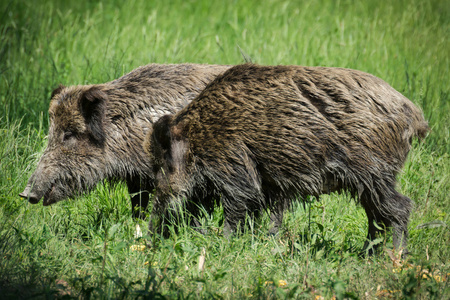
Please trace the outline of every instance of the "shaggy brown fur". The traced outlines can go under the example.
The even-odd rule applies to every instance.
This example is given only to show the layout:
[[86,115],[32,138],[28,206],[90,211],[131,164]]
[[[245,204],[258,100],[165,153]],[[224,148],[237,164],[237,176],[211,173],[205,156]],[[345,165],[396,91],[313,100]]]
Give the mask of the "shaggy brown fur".
[[151,64],[137,69],[116,80],[103,84],[87,85],[65,87],[61,86],[53,92],[49,108],[50,122],[47,147],[21,196],[28,199],[32,203],[37,203],[44,197],[43,204],[48,205],[90,190],[101,180],[125,180],[132,198],[133,207],[146,207],[149,200],[149,194],[153,189],[151,164],[141,145],[145,135],[155,121],[162,115],[178,111],[193,99],[215,77],[226,70],[230,66],[188,64],[172,65]]
[[410,101],[379,78],[359,71],[337,68],[286,66],[261,66],[246,64],[233,67],[210,83],[194,101],[175,115],[164,116],[154,124],[153,132],[149,134],[144,147],[150,153],[156,174],[156,198],[152,217],[158,225],[172,207],[181,206],[194,214],[198,213],[196,206],[204,206],[208,212],[214,207],[211,201],[215,196],[224,204],[225,232],[233,232],[245,219],[246,214],[257,215],[265,209],[271,209],[272,232],[276,232],[281,224],[284,211],[296,196],[318,195],[344,189],[348,190],[357,198],[367,213],[369,224],[368,240],[372,240],[379,231],[373,222],[394,228],[394,247],[406,246],[407,226],[412,201],[395,190],[396,174],[401,170],[411,146],[411,139],[415,136],[424,137],[428,128],[420,110]]

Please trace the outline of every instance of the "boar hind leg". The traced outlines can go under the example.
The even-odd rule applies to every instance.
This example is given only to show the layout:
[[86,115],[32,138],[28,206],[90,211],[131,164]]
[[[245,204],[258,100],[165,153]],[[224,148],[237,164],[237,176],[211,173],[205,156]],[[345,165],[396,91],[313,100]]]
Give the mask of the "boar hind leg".
[[369,255],[372,255],[379,245],[374,245],[370,247],[370,242],[377,238],[385,235],[385,229],[388,227],[392,227],[394,248],[398,250],[403,248],[406,254],[406,248],[408,233],[407,226],[411,208],[411,200],[407,197],[394,190],[387,195],[385,194],[379,194],[379,200],[376,204],[371,201],[361,201],[364,207],[368,218],[368,234],[364,249],[371,248],[368,251]]
[[132,177],[126,181],[131,200],[133,217],[136,218],[144,219],[146,215],[148,205],[150,197],[150,193],[154,188],[149,182],[148,180],[144,180],[139,177]]
[[407,227],[410,213],[412,206],[412,201],[407,197],[397,192],[396,190],[392,189],[392,191],[382,204],[383,204],[383,215],[381,220],[386,226],[392,228],[393,241],[393,245],[395,250],[402,250],[405,255],[407,252],[406,246],[407,246],[408,231]]
[[[363,251],[367,251],[368,255],[372,255],[375,254],[379,247],[380,243],[373,243],[376,238],[383,237],[385,236],[386,229],[387,223],[382,221],[384,219],[381,211],[380,210],[380,201],[374,200],[375,196],[371,193],[364,191],[360,197],[360,201],[365,210],[367,216],[368,222],[368,232],[367,237],[365,243],[363,247]],[[379,199],[383,202],[386,201]]]
[[369,255],[373,255],[377,250],[379,246],[379,243],[375,244],[371,243],[378,237],[384,236],[385,234],[385,226],[386,226],[383,222],[379,221],[381,220],[381,216],[377,212],[370,210],[369,211],[366,207],[366,212],[368,220],[368,232],[367,236],[366,241],[363,247],[364,251],[367,251]]
[[395,191],[393,198],[392,205],[392,210],[395,215],[391,217],[391,224],[393,231],[393,244],[395,249],[398,250],[403,249],[403,253],[406,254],[407,252],[407,245],[408,231],[407,227],[409,219],[410,212],[412,208],[412,201],[407,197]]

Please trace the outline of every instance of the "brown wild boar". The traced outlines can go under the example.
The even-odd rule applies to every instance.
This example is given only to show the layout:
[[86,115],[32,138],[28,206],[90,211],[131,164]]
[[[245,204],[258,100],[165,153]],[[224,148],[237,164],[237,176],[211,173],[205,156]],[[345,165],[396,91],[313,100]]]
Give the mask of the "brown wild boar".
[[25,189],[19,196],[27,199],[32,203],[38,203],[43,197],[43,205],[50,205],[66,198],[75,196],[92,189],[103,180],[125,180],[128,187],[135,216],[140,214],[136,208],[148,206],[149,194],[153,189],[151,164],[142,147],[143,140],[152,123],[164,114],[176,112],[192,100],[210,81],[230,67],[217,65],[179,64],[170,65],[150,64],[136,69],[120,78],[104,84],[82,85],[65,87],[61,86],[53,91],[49,108],[50,124],[48,136],[48,145],[39,161],[36,171],[32,174]]
[[413,137],[424,137],[428,128],[421,111],[410,101],[382,80],[369,74],[354,70],[337,68],[286,66],[262,66],[246,64],[233,67],[210,83],[197,98],[176,114],[167,115],[158,120],[149,131],[144,147],[148,151],[155,175],[156,191],[150,226],[150,231],[161,231],[162,221],[178,206],[196,216],[200,205],[210,212],[213,208],[212,199],[220,199],[224,209],[224,233],[231,233],[244,223],[246,214],[255,217],[268,208],[271,212],[271,233],[276,233],[282,222],[283,214],[296,196],[316,196],[334,191],[349,190],[365,210],[369,221],[368,241],[373,240],[382,226],[393,227],[393,240],[395,248],[406,247],[407,227],[412,201],[395,189],[396,176],[405,162]]

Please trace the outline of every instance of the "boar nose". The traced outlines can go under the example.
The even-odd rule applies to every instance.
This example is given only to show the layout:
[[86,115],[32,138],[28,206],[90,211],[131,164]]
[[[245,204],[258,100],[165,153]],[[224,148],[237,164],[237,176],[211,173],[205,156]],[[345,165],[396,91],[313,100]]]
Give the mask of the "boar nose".
[[33,204],[34,204],[38,203],[40,199],[37,195],[33,193],[29,193],[29,189],[27,188],[21,193],[19,193],[19,196],[23,198],[28,199],[29,202]]

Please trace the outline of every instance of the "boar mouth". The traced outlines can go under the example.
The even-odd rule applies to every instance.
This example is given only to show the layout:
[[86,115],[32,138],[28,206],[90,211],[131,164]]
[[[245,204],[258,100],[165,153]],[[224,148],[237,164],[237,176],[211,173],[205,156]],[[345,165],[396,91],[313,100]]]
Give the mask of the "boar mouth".
[[[19,194],[19,196],[26,199],[32,204],[37,204],[41,200],[42,196],[39,195],[39,192],[34,192],[29,190],[32,189],[28,186],[23,192]],[[54,196],[55,189],[55,185],[52,185],[51,188],[46,191],[43,196],[43,206],[47,206],[57,202],[57,198],[56,200]]]
[[52,204],[57,202],[56,199],[55,199],[51,197],[55,190],[55,185],[52,185],[50,189],[44,194],[43,199],[43,206],[48,206]]
[[28,200],[30,204],[36,204],[40,201],[41,197],[36,194],[37,193],[31,191],[31,187],[32,186],[28,185],[27,186],[23,192],[18,194],[20,195],[19,196],[23,198]]
[[[29,198],[28,199],[29,203],[34,204],[36,204],[41,200],[35,197],[28,197]],[[22,195],[23,194],[19,194],[22,196],[20,197],[23,197]],[[25,198],[27,198],[27,197],[24,197]]]

